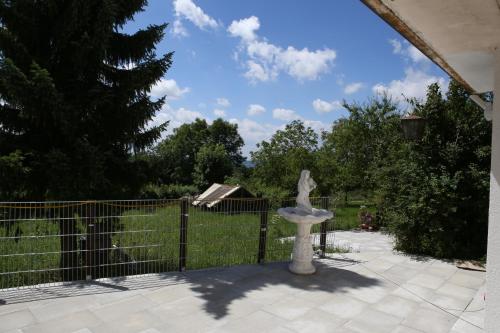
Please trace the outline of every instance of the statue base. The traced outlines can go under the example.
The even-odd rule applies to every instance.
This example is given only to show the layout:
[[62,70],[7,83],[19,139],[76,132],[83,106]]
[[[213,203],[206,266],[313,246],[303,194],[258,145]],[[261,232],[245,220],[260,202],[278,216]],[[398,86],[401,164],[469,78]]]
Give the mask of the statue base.
[[302,275],[308,275],[316,273],[316,269],[312,263],[313,255],[313,249],[311,241],[310,230],[313,224],[307,223],[297,224],[297,232],[294,245],[292,257],[292,261],[289,265],[289,269],[292,273]]

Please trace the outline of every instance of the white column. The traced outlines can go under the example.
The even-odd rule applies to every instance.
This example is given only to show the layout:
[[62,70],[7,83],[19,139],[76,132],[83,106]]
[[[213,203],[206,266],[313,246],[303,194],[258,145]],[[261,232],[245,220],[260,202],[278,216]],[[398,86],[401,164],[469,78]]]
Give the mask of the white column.
[[495,53],[495,65],[494,92],[492,130],[491,163],[490,182],[489,215],[488,238],[487,256],[486,295],[486,307],[485,330],[489,333],[496,333],[500,332],[500,46]]

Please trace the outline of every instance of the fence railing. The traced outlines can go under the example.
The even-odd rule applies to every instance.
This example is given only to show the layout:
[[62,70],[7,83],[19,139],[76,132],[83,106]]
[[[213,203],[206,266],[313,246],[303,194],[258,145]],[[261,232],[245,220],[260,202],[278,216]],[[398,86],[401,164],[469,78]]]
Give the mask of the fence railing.
[[[202,202],[186,198],[169,200],[91,201],[59,202],[0,202],[0,289],[11,288],[31,288],[35,286],[47,286],[74,281],[89,280],[214,267],[288,260],[292,251],[295,231],[295,225],[285,222],[275,212],[279,206],[295,206],[294,198],[273,202],[260,198],[223,199],[217,202]],[[334,245],[328,236],[333,229],[334,220],[313,227],[313,243],[322,256]],[[316,207],[334,210],[333,201],[328,198],[312,198],[311,202]]]

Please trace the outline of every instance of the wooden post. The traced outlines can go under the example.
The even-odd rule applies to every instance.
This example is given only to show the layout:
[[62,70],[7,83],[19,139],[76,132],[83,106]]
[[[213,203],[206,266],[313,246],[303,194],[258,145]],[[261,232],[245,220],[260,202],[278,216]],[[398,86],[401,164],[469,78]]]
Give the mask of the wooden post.
[[259,240],[258,259],[258,263],[260,264],[264,263],[265,259],[266,246],[267,236],[268,214],[269,206],[269,199],[264,199],[260,201],[261,205],[260,218],[260,225]]
[[186,270],[187,248],[187,236],[188,220],[188,216],[189,200],[185,198],[180,200],[180,211],[181,209],[180,218],[180,232],[179,265],[179,271],[183,272]]
[[[329,222],[328,220],[323,222],[322,221],[320,228],[320,248],[321,252],[320,257],[323,258],[326,256],[326,243],[327,229],[327,225]],[[324,209],[328,210],[329,206],[329,197],[323,197],[325,198],[321,198],[321,208]]]

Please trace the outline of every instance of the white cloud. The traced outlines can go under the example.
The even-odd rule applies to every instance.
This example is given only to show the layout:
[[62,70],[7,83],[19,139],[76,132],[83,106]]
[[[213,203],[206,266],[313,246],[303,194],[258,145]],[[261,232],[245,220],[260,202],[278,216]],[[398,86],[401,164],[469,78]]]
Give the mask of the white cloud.
[[390,39],[389,42],[393,47],[393,53],[397,54],[401,54],[402,50],[402,44],[399,40],[395,39]]
[[177,37],[185,37],[189,35],[189,34],[186,29],[183,25],[180,19],[176,19],[174,22],[172,30],[173,35]]
[[316,132],[319,134],[324,131],[328,129],[331,126],[321,121],[313,120],[304,120],[304,124],[306,127],[310,127]]
[[[251,17],[232,22],[228,29],[230,35],[241,39],[241,44],[239,50],[240,53],[245,54],[247,59],[244,63],[247,70],[244,76],[254,83],[261,81],[273,80],[282,72],[287,74],[299,81],[310,80],[317,80],[322,75],[330,71],[336,56],[335,50],[327,48],[310,51],[308,48],[298,49],[292,46],[285,48],[270,43],[264,38],[259,37],[256,32],[260,27],[260,23],[257,17],[253,16]],[[233,58],[240,59],[239,56]]]
[[165,103],[162,108],[154,117],[148,126],[153,126],[161,124],[169,120],[169,124],[166,133],[163,133],[164,136],[168,134],[172,133],[173,129],[178,127],[185,123],[189,123],[193,122],[196,118],[205,119],[210,122],[210,119],[209,119],[199,112],[190,110],[182,107],[177,109],[172,108],[168,103]]
[[226,116],[226,112],[224,110],[218,109],[214,109],[213,112],[215,116],[220,117],[224,117]]
[[359,82],[354,82],[356,83],[352,83],[345,86],[344,91],[345,94],[351,94],[355,93],[361,89],[362,87],[363,89],[363,83]]
[[191,0],[174,0],[173,3],[174,9],[174,13],[176,17],[174,24],[173,31],[174,35],[182,37],[188,35],[187,31],[182,24],[182,20],[185,19],[191,22],[197,27],[201,29],[205,29],[209,28],[214,29],[218,27],[219,25],[216,20],[208,15],[198,6]]
[[272,111],[273,117],[274,118],[279,120],[288,121],[286,122],[291,121],[296,119],[300,119],[300,116],[296,114],[295,110],[281,108],[277,108]]
[[265,112],[267,110],[262,105],[256,104],[250,104],[248,108],[247,113],[249,116],[253,116],[261,114]]
[[339,101],[335,100],[331,102],[329,102],[322,100],[318,98],[319,99],[315,99],[312,103],[312,105],[314,109],[317,113],[327,113],[342,108],[342,103]]
[[180,98],[191,90],[187,87],[183,88],[180,88],[175,80],[171,79],[162,79],[156,83],[152,88],[150,94],[154,98],[160,98],[166,96],[166,100],[175,100]]
[[429,60],[423,53],[414,46],[407,41],[406,40],[402,42],[396,39],[390,39],[389,42],[392,45],[394,54],[398,54],[402,56],[406,59],[410,60],[415,63],[421,62],[425,62]]
[[[250,82],[255,83],[258,81],[268,81],[270,78],[270,73],[261,65],[253,61],[248,61],[247,64],[248,69],[246,73],[244,75],[246,78],[250,80]],[[272,76],[275,77],[275,75]]]
[[216,103],[218,106],[225,107],[229,107],[231,105],[228,99],[227,98],[221,97],[222,98],[218,98],[216,99]]
[[387,94],[397,101],[404,102],[405,98],[416,98],[422,100],[424,100],[426,96],[427,88],[430,84],[437,82],[443,92],[447,91],[447,81],[445,78],[431,75],[423,70],[409,67],[405,71],[405,78],[398,80],[394,80],[387,84],[379,83],[372,87],[373,92],[377,94]]
[[412,45],[410,45],[407,49],[408,54],[410,57],[414,62],[427,61],[429,60],[422,52]]
[[260,23],[258,17],[252,15],[251,17],[239,20],[240,21],[233,21],[227,30],[231,35],[235,37],[239,37],[247,41],[250,41],[256,39],[255,31],[260,28]]

